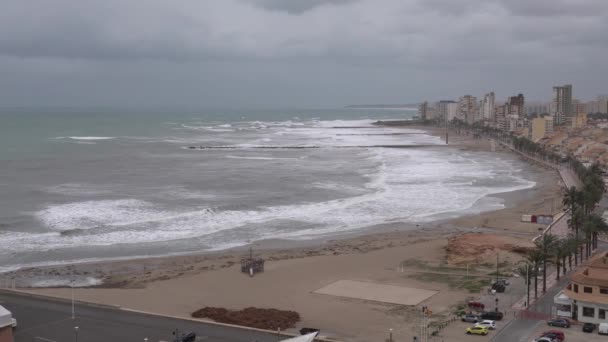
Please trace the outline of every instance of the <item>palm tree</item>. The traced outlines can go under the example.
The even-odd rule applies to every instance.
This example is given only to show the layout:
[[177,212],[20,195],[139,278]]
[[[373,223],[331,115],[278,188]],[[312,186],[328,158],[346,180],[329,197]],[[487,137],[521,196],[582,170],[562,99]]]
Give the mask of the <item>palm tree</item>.
[[543,255],[541,249],[535,248],[530,250],[526,256],[527,261],[533,266],[533,270],[532,275],[534,278],[534,298],[537,299],[538,297],[538,271],[539,267],[543,260]]
[[608,226],[602,217],[592,212],[586,219],[582,227],[585,237],[586,256],[588,259],[591,255],[591,253],[597,246],[597,238],[598,234],[608,231]]
[[527,294],[526,308],[529,307],[530,299],[530,285],[531,279],[537,275],[537,271],[534,267],[530,262],[526,261],[526,265],[521,265],[517,268],[516,273],[523,277],[525,281],[527,288],[526,294]]
[[[568,222],[570,228],[573,232],[574,237],[580,240],[580,230],[579,232],[581,226],[585,220],[585,213],[581,207],[576,207],[572,213],[571,211],[571,216]],[[578,249],[574,251],[575,261],[575,265],[578,265]],[[580,251],[581,261],[582,263],[582,245],[576,245],[580,247]]]
[[[576,254],[578,247],[578,243],[579,243],[577,239],[574,235],[570,234],[564,241],[566,242],[566,252],[568,260],[569,269],[572,270],[572,258],[573,254],[576,258]],[[564,275],[565,273],[565,261],[564,263]],[[575,259],[575,266],[577,266],[576,261]]]
[[578,204],[578,202],[580,198],[579,192],[577,191],[576,187],[572,186],[564,193],[562,202],[564,206],[568,207],[571,213],[573,213],[575,208]]
[[535,241],[536,248],[540,250],[542,258],[543,269],[542,273],[543,281],[543,293],[547,292],[546,291],[546,274],[547,264],[552,256],[554,247],[557,242],[557,237],[551,234],[545,234]]

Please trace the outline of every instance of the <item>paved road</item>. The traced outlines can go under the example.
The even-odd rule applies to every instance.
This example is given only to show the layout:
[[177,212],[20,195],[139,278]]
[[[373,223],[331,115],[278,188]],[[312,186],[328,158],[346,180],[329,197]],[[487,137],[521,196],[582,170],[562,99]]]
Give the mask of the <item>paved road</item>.
[[[280,340],[275,334],[271,334],[203,323],[140,314],[117,309],[96,307],[81,305],[76,305],[76,320],[71,320],[71,305],[65,302],[27,297],[19,295],[0,293],[0,304],[10,310],[18,321],[18,326],[15,337],[15,342],[41,342],[45,341],[68,342],[82,341],[89,342],[132,342],[143,341],[147,337],[149,342],[164,341],[173,341],[172,330],[179,327],[180,331],[195,331],[198,337],[196,341],[207,342],[272,342]],[[75,331],[74,326],[79,326],[77,337]]]
[[[540,324],[545,324],[544,320],[524,318],[514,320],[491,340],[493,342],[518,342],[529,341],[530,336],[534,331],[536,326]],[[541,297],[533,304],[531,306],[529,311],[550,315],[551,315],[552,311],[554,295],[555,296],[569,283],[569,273],[566,277],[562,277],[555,285],[548,289],[545,295]],[[608,243],[599,242],[598,251],[605,252],[608,248]]]

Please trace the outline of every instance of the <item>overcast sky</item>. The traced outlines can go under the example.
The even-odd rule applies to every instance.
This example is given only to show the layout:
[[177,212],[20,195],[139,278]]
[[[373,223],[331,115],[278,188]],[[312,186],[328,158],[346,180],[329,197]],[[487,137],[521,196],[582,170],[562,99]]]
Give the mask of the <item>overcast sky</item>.
[[59,106],[103,106],[300,107],[324,107],[360,103],[403,103],[454,98],[466,94],[478,96],[493,89],[501,99],[521,91],[532,100],[549,100],[554,84],[573,83],[575,97],[589,99],[608,91],[608,0],[170,0],[1,0],[0,5],[0,106],[44,105]]

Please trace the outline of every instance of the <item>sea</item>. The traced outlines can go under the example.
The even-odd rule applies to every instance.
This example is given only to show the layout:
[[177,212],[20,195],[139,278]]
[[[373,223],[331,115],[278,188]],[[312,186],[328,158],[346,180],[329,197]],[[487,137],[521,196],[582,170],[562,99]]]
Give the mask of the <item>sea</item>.
[[445,146],[441,139],[417,129],[373,126],[377,119],[410,119],[415,113],[410,110],[334,109],[208,110],[52,109],[0,109],[0,272],[36,266],[218,251],[267,239],[299,241],[335,237],[389,223],[422,223],[502,208],[505,204],[497,194],[534,187],[521,161],[491,152],[465,151]]

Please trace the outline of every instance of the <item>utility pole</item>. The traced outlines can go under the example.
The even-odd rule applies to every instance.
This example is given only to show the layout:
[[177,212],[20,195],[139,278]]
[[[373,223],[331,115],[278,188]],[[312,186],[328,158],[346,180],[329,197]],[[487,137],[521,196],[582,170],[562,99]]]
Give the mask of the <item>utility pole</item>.
[[530,289],[530,283],[529,285],[530,280],[529,273],[529,264],[530,263],[526,262],[526,289],[527,294],[526,305],[526,310],[529,306],[530,295],[529,291]]
[[72,320],[76,319],[75,318],[75,313],[74,296],[74,281],[72,278],[71,283],[71,302]]
[[496,260],[496,281],[498,284],[499,270],[499,255],[497,251]]
[[446,112],[445,123],[445,135],[446,145],[448,145],[448,116]]

